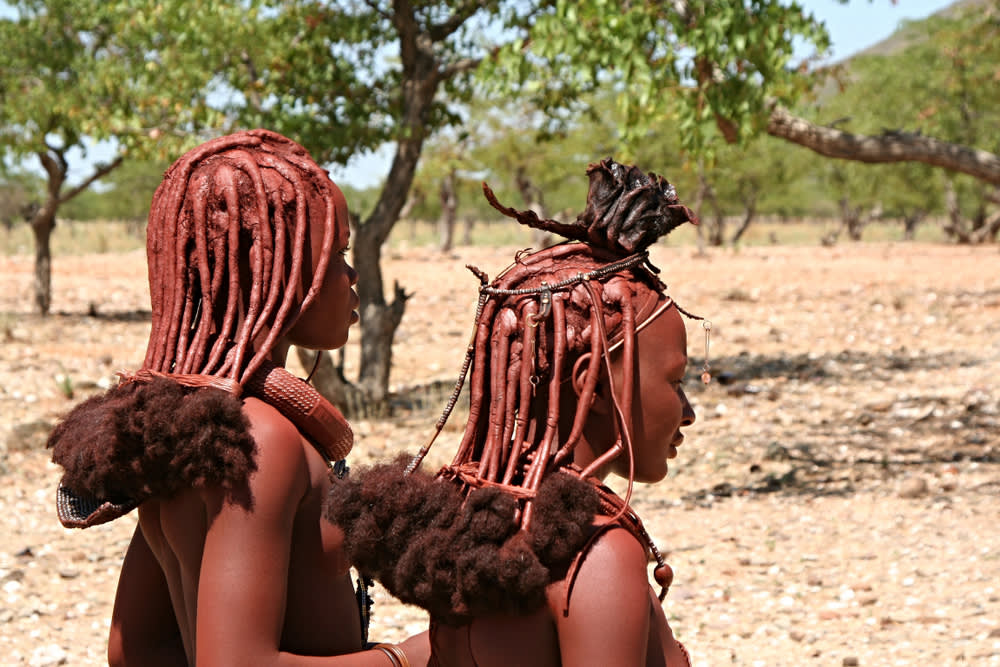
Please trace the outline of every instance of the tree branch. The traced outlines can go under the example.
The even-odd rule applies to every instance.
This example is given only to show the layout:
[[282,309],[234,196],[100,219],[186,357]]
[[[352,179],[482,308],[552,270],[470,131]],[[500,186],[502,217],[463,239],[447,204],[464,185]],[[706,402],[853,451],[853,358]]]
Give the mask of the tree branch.
[[45,142],[47,150],[46,152],[39,151],[37,154],[41,162],[51,181],[58,177],[64,177],[68,168],[63,149],[56,148]]
[[60,196],[58,201],[60,205],[70,200],[85,190],[93,183],[112,171],[120,165],[123,161],[123,156],[119,155],[112,162],[101,165],[97,165],[94,172],[83,182],[65,193],[64,195]]
[[442,41],[459,29],[465,22],[478,11],[486,7],[487,3],[485,0],[471,0],[456,7],[452,13],[446,20],[439,24],[430,26],[428,30],[428,34],[434,42]]
[[[263,105],[260,94],[257,88],[257,84],[259,80],[259,74],[256,66],[248,51],[244,48],[240,53],[240,59],[242,63],[246,68],[249,77],[247,99],[252,109],[256,112],[261,112]],[[303,32],[295,36],[295,40],[299,40]]]
[[473,70],[479,66],[483,59],[477,59],[470,58],[460,60],[443,67],[440,71],[440,80],[448,80],[461,73]]
[[771,111],[767,127],[768,134],[808,148],[824,156],[867,163],[920,162],[969,175],[981,181],[1000,186],[1000,156],[986,151],[947,142],[913,133],[893,131],[876,136],[854,134],[828,127],[816,125],[804,119],[794,116],[785,108],[775,104]]
[[380,4],[375,0],[364,0],[364,4],[377,14],[380,15],[383,19],[390,20],[392,19],[392,15],[389,13],[381,9]]
[[416,62],[418,49],[417,41],[419,30],[411,3],[407,0],[394,0],[393,7],[392,22],[399,36],[400,56],[404,73],[408,74],[412,72]]

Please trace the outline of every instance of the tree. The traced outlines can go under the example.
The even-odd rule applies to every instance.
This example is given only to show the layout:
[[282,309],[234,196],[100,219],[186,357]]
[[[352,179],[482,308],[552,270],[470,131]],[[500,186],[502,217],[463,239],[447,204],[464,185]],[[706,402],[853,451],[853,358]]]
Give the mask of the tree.
[[376,401],[387,396],[394,333],[401,321],[408,295],[400,284],[394,284],[391,300],[386,300],[381,267],[381,249],[407,200],[425,141],[438,129],[460,122],[453,106],[467,99],[472,94],[471,74],[482,54],[473,19],[499,11],[499,2],[466,1],[447,3],[409,2],[345,2],[335,5],[309,0],[296,0],[264,4],[271,16],[257,25],[258,37],[240,56],[246,67],[228,70],[233,88],[250,92],[248,103],[239,110],[241,124],[268,127],[298,139],[321,161],[346,161],[353,153],[371,150],[386,142],[395,142],[396,151],[374,209],[358,224],[352,239],[353,256],[360,275],[357,289],[361,298],[361,354],[358,384]]
[[[979,145],[995,154],[1000,148],[995,129],[1000,122],[1000,92],[996,85],[996,62],[1000,52],[996,42],[1000,32],[1000,4],[990,5],[981,2],[972,7],[961,6],[926,20],[907,24],[879,50],[854,57],[844,65],[841,90],[836,94],[821,93],[815,109],[808,112],[829,128],[847,126],[866,136],[878,135],[892,142],[932,135],[963,146]],[[936,173],[926,164],[864,165],[853,162],[832,161],[820,168],[832,178],[850,220],[859,221],[872,206],[883,206],[885,215],[902,218],[906,237],[911,237],[920,218],[932,212],[942,212],[948,202],[945,230],[955,241],[980,242],[994,238],[1000,221],[1000,213],[990,213],[1000,190],[988,182],[952,173]]]
[[[684,148],[695,155],[720,139],[733,143],[763,132],[809,148],[828,157],[874,163],[917,161],[970,175],[984,182],[1000,186],[1000,156],[993,152],[911,131],[898,130],[874,135],[857,134],[816,124],[792,114],[789,108],[818,80],[810,70],[811,57],[792,63],[794,39],[805,38],[821,54],[829,39],[822,25],[798,6],[777,0],[690,2],[613,3],[602,0],[556,0],[553,11],[537,18],[529,39],[504,46],[492,72],[503,90],[526,92],[543,109],[563,112],[586,91],[614,85],[626,114],[628,136],[641,137],[649,126],[675,122]],[[990,55],[984,63],[995,63],[1000,25],[996,19],[1000,2],[994,0],[968,8],[963,34],[975,33]]]
[[34,214],[41,189],[41,184],[36,176],[22,171],[14,170],[2,170],[0,174],[0,224],[9,229],[17,222],[30,219]]
[[[662,111],[661,91],[669,91],[677,100],[669,105],[670,121],[688,149],[696,151],[704,134],[694,131],[714,118],[721,127],[727,116],[745,117],[771,96],[793,99],[798,79],[784,67],[799,36],[823,46],[826,31],[796,5],[773,0],[745,4],[742,0],[720,0],[697,16],[682,3],[609,3],[605,0],[506,2],[499,0],[404,0],[327,3],[319,0],[290,0],[264,4],[256,36],[238,56],[244,67],[229,69],[230,84],[247,98],[237,112],[242,125],[263,125],[297,138],[322,161],[341,161],[390,141],[396,151],[375,207],[358,225],[352,242],[362,304],[359,385],[377,401],[387,396],[394,333],[403,315],[408,294],[397,283],[387,301],[381,271],[381,248],[405,205],[426,140],[441,129],[463,123],[462,108],[474,95],[487,93],[475,81],[495,83],[494,91],[514,92],[544,115],[552,132],[570,126],[587,105],[587,96],[601,90],[617,90],[625,101],[626,128],[633,127],[634,111]],[[714,84],[712,66],[747,68],[748,75]],[[664,121],[662,114],[650,113],[637,128]],[[695,44],[694,59],[681,57]],[[749,129],[732,126],[737,133],[749,135]],[[686,85],[692,78],[702,81],[698,86]]]
[[[197,141],[197,128],[218,122],[205,101],[213,71],[207,65],[211,60],[207,45],[222,44],[219,34],[206,35],[200,46],[193,37],[181,46],[174,44],[178,26],[194,25],[214,11],[207,2],[160,4],[137,13],[131,2],[103,0],[18,0],[8,3],[17,16],[0,20],[0,129],[0,156],[21,163],[35,157],[44,171],[45,187],[40,204],[30,221],[35,241],[35,303],[40,314],[47,314],[51,305],[51,263],[50,240],[59,208],[120,166],[127,156],[163,155]],[[95,165],[78,183],[68,183],[71,156],[75,150],[85,154],[94,142],[108,140],[117,148],[108,161]]]
[[162,180],[165,171],[169,165],[165,161],[136,159],[126,162],[102,179],[100,188],[93,187],[83,192],[72,200],[65,203],[61,208],[67,218],[75,220],[120,220],[127,221],[131,227],[141,232],[149,212],[150,202],[155,191]]
[[[581,177],[588,163],[612,154],[619,160],[628,161],[628,156],[617,150],[614,138],[616,124],[585,115],[575,120],[572,126],[553,131],[544,115],[516,101],[506,103],[473,106],[469,118],[475,127],[476,144],[471,151],[473,168],[480,172],[501,201],[533,211],[542,218],[560,216],[563,211],[571,211],[585,200],[587,183]],[[538,249],[552,242],[552,235],[542,230],[530,230],[530,246]],[[613,111],[597,101],[602,111]],[[475,196],[482,200],[481,187]]]
[[[174,31],[201,45],[192,72],[218,72],[233,93],[225,102],[226,117],[239,126],[267,126],[302,142],[321,162],[343,162],[355,154],[391,144],[396,150],[376,202],[357,225],[352,242],[362,304],[360,386],[378,400],[387,395],[393,335],[402,318],[408,294],[398,283],[387,300],[381,269],[381,249],[408,199],[427,140],[444,129],[465,124],[464,109],[472,97],[493,94],[491,101],[515,99],[540,113],[545,131],[554,134],[573,128],[603,92],[617,102],[622,121],[616,138],[636,154],[652,128],[669,128],[689,159],[702,156],[720,141],[741,141],[765,132],[780,135],[802,130],[796,123],[777,123],[814,82],[810,74],[811,57],[795,63],[793,46],[805,41],[820,55],[828,40],[822,25],[790,0],[716,0],[702,4],[682,0],[614,3],[603,0],[340,0],[248,0],[220,4],[187,21],[190,31]],[[158,11],[177,16],[204,3],[157,2]],[[1000,174],[1000,166],[982,157],[976,172]],[[218,67],[206,32],[226,48]],[[947,154],[956,168],[967,165],[967,154]],[[878,159],[898,158],[882,149]]]
[[[859,84],[876,97],[866,97],[867,104],[855,108],[869,107],[883,117],[896,119],[885,123],[880,131],[861,128],[859,134],[814,124],[791,115],[787,110],[775,106],[769,118],[767,133],[798,143],[826,156],[870,163],[917,162],[968,175],[992,188],[1000,186],[1000,143],[994,130],[1000,120],[1000,88],[996,84],[996,63],[1000,57],[1000,1],[982,0],[957,4],[947,12],[904,26],[899,37],[902,46],[887,53],[855,58],[850,64],[853,74],[848,90]],[[892,104],[872,105],[871,99],[892,100]]]

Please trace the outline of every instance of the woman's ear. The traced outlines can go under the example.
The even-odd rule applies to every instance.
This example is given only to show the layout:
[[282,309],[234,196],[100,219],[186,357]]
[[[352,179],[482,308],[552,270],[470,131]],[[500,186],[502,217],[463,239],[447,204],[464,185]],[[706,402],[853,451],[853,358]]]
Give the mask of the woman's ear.
[[[602,363],[597,371],[598,375],[592,393],[589,397],[591,412],[599,414],[610,414],[611,399],[608,387],[606,370]],[[579,400],[584,400],[587,389],[587,376],[590,369],[590,363],[593,355],[589,352],[581,355],[574,364],[571,379],[574,391]],[[594,361],[600,363],[599,359]]]

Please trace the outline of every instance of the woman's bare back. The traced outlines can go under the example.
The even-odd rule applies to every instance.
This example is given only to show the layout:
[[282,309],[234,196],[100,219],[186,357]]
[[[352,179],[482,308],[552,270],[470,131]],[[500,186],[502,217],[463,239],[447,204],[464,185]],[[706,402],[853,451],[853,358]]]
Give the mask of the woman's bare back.
[[[244,621],[260,629],[255,637],[279,636],[277,650],[303,655],[336,655],[362,649],[362,631],[340,529],[320,519],[321,507],[330,485],[326,463],[309,443],[274,408],[250,398],[244,406],[258,447],[257,470],[250,478],[251,501],[244,507],[228,498],[222,489],[186,490],[167,500],[148,501],[140,507],[140,534],[162,570],[189,663],[224,650],[230,642],[245,643],[246,633],[230,634],[229,628],[246,627],[245,622],[233,623],[233,616],[245,616]],[[116,616],[127,615],[128,609],[116,610]],[[200,632],[202,642],[194,642]]]
[[687,655],[674,638],[659,601],[646,581],[646,564],[644,548],[629,531],[617,528],[603,532],[587,552],[573,582],[568,615],[566,609],[568,578],[552,583],[546,591],[547,605],[532,614],[523,616],[498,616],[478,618],[463,627],[432,624],[431,639],[433,652],[432,667],[567,667],[579,665],[670,667],[688,667]]

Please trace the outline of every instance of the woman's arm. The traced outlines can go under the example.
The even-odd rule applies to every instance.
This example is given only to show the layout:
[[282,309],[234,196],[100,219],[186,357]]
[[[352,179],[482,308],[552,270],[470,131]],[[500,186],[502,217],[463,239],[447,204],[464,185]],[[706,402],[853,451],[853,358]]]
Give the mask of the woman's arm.
[[567,580],[563,585],[550,587],[549,606],[556,621],[563,667],[598,665],[606,667],[634,667],[645,664],[650,634],[650,617],[649,586],[646,569],[647,561],[645,550],[631,533],[621,528],[611,528],[601,535],[585,554],[579,566],[569,599],[568,615],[564,615]]
[[108,649],[109,667],[147,666],[152,667],[174,667],[187,665],[181,636],[171,603],[166,579],[139,526],[137,525],[123,562],[113,610]]

